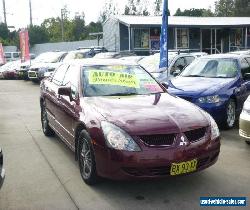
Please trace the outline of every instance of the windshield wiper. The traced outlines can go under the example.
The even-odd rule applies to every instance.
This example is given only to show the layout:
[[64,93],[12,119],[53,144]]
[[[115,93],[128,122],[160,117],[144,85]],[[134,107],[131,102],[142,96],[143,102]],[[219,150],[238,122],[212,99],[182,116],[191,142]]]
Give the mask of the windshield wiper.
[[205,77],[201,75],[186,75],[188,76],[183,76],[186,77]]
[[137,95],[137,93],[113,93],[115,94],[104,95],[107,96],[124,96]]

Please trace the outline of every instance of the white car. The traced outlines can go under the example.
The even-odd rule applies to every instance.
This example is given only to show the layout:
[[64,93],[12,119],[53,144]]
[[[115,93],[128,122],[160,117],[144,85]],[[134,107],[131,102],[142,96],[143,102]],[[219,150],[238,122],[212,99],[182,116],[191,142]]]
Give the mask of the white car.
[[66,56],[67,52],[48,52],[40,55],[31,63],[33,63],[30,67],[29,71],[28,72],[28,78],[33,81],[39,81],[43,79],[44,77],[44,73],[47,72],[51,72],[55,70],[56,68],[60,66],[63,59]]
[[158,80],[160,82],[164,82],[172,78],[180,73],[184,68],[192,63],[195,59],[204,55],[206,55],[206,53],[185,53],[169,52],[168,55],[168,66],[170,66],[166,69],[161,69],[159,68],[160,58],[160,53],[157,53],[153,55],[149,56],[146,57],[139,61],[138,63],[149,72],[150,72],[152,76]]

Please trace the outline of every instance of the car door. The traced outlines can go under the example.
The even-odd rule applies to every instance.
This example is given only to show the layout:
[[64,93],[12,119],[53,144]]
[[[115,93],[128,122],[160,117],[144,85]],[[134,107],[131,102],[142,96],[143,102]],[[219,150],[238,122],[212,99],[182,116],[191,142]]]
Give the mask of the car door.
[[56,131],[60,132],[61,130],[60,124],[58,122],[58,108],[60,100],[60,96],[58,94],[58,89],[61,85],[66,72],[69,66],[70,65],[65,64],[60,66],[59,66],[55,72],[50,82],[46,83],[45,92],[46,90],[47,95],[45,100],[48,116],[49,121],[51,125]]
[[250,95],[250,80],[249,76],[248,78],[244,76],[246,73],[250,73],[250,65],[246,59],[244,58],[240,61],[241,71],[242,78],[241,81],[241,86],[240,90],[241,88],[240,102],[240,106],[242,107],[245,100],[247,99],[248,95]]
[[62,134],[65,138],[66,143],[73,149],[74,147],[74,134],[75,130],[74,130],[76,122],[79,120],[81,107],[80,108],[79,93],[79,80],[80,76],[79,74],[80,70],[80,66],[72,64],[68,69],[66,73],[63,81],[62,86],[71,87],[71,98],[67,96],[61,96],[60,99],[60,105],[58,111],[58,117],[60,120],[60,124],[63,129]]

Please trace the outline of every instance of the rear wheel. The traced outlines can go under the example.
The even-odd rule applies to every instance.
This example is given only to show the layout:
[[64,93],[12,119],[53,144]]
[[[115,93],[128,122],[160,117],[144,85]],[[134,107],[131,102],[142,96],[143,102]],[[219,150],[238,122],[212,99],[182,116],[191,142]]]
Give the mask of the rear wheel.
[[234,124],[235,126],[236,118],[236,105],[234,100],[232,99],[231,98],[228,102],[226,109],[226,119],[224,125],[224,126],[226,129],[230,129],[233,128]]
[[88,134],[84,129],[80,134],[79,137],[79,145],[78,152],[79,164],[80,172],[81,176],[85,183],[89,185],[93,185],[97,183],[98,179],[98,176],[96,170],[95,158],[94,153],[91,142],[91,139]]
[[245,142],[249,145],[250,145],[250,140],[246,140]]
[[52,136],[54,135],[54,131],[52,129],[49,125],[49,120],[48,122],[46,107],[45,108],[45,103],[43,103],[43,105],[41,107],[41,119],[43,134],[44,132],[45,136]]

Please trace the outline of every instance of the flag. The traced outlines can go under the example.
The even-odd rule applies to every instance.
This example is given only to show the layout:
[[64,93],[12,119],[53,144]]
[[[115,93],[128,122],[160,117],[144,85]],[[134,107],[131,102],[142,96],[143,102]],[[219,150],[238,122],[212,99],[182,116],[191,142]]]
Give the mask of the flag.
[[7,63],[6,62],[5,55],[4,57],[4,52],[3,47],[1,42],[0,45],[0,65]]
[[162,23],[161,29],[160,46],[160,63],[159,68],[167,68],[168,66],[168,1],[166,0],[164,0],[163,6]]
[[28,30],[24,29],[22,29],[19,33],[20,42],[21,58],[21,62],[24,62],[30,60],[29,44],[29,39]]

